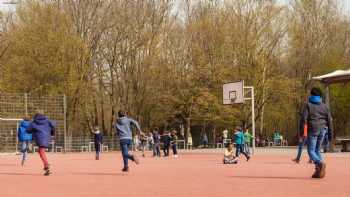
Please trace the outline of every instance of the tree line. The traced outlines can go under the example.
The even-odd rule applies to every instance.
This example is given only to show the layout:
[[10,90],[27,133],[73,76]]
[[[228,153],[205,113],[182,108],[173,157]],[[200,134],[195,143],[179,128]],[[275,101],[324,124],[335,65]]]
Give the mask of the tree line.
[[[222,86],[224,82],[244,80],[247,85],[255,86],[256,96],[256,110],[257,134],[270,135],[276,128],[291,140],[296,134],[301,110],[311,86],[322,86],[311,80],[312,76],[323,74],[339,69],[349,68],[350,37],[350,20],[342,6],[343,1],[327,0],[291,0],[286,3],[274,0],[201,0],[197,1],[185,0],[76,0],[27,0],[17,5],[14,12],[0,12],[0,92],[23,92],[38,95],[53,95],[66,94],[68,99],[68,130],[71,135],[88,135],[91,128],[95,125],[100,125],[101,130],[107,135],[115,135],[112,127],[118,109],[123,109],[139,120],[144,128],[160,127],[182,129],[187,137],[190,133],[196,137],[202,132],[219,133],[225,128],[232,128],[239,124],[251,128],[250,105],[222,106]],[[350,122],[350,87],[346,83],[331,87],[332,105],[337,135],[346,135]]]

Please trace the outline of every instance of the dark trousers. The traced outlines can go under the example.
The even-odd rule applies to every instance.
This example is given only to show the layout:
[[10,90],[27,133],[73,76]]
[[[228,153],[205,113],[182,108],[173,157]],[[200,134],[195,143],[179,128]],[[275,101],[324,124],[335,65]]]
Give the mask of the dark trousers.
[[172,148],[174,156],[175,155],[177,155],[177,144],[172,144]]
[[169,156],[169,147],[170,149],[169,145],[164,145],[163,149],[164,155],[165,156]]
[[94,146],[95,145],[96,156],[97,154],[98,156],[101,150],[101,144],[99,142],[95,142]]
[[157,156],[160,157],[161,156],[160,153],[160,144],[158,143],[156,144],[154,144],[153,147],[153,156]]
[[129,147],[131,146],[132,140],[130,139],[121,139],[120,142],[120,144],[122,152],[123,160],[124,164],[124,168],[127,168],[128,166],[128,160],[130,160],[134,161],[134,159],[133,155],[129,154]]
[[236,144],[236,157],[239,157],[240,154],[242,154],[247,158],[250,156],[245,152],[244,148],[244,144]]

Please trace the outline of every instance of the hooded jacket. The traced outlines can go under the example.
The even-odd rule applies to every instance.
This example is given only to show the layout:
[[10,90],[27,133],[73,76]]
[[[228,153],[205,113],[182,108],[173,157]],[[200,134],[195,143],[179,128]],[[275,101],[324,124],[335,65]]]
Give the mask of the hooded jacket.
[[32,141],[32,134],[28,133],[26,130],[29,126],[30,125],[30,121],[28,121],[24,120],[20,122],[20,125],[18,129],[18,138],[20,142],[27,141]]
[[245,143],[245,139],[244,135],[242,131],[235,131],[234,136],[234,140],[236,144],[240,144],[240,145]]
[[124,139],[128,139],[132,140],[132,134],[131,125],[134,125],[138,130],[141,134],[141,130],[139,125],[138,122],[130,118],[126,117],[122,117],[117,119],[116,127],[117,135],[119,136],[120,140]]
[[325,104],[322,101],[321,97],[317,96],[310,96],[309,98],[309,102],[305,105],[301,119],[300,130],[300,136],[302,136],[304,132],[304,125],[307,124],[307,130],[308,136],[320,135],[319,134],[322,129],[328,129],[329,134],[329,138],[331,138],[333,125],[332,124],[332,118],[329,110]]
[[33,134],[33,137],[36,143],[39,147],[43,147],[47,148],[49,145],[49,144],[51,137],[55,135],[55,124],[45,116],[41,114],[38,114],[34,116],[33,121],[29,126],[26,131]]

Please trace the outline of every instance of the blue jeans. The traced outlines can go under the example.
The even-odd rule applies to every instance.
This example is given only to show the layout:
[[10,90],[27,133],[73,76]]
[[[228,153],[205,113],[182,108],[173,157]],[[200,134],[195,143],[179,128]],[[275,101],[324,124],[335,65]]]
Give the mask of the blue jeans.
[[177,155],[177,144],[176,143],[171,145],[172,146],[173,154],[176,155]]
[[246,142],[245,145],[245,147],[244,148],[246,153],[249,154],[250,154],[250,144]]
[[128,168],[128,161],[129,159],[133,161],[134,161],[134,156],[129,154],[129,148],[131,145],[132,144],[132,140],[130,139],[121,139],[120,142],[120,144],[122,152],[123,160],[124,164],[124,168]]
[[321,130],[318,135],[312,135],[308,136],[308,152],[309,156],[313,162],[317,165],[319,165],[322,161],[323,159],[320,152],[320,149],[322,145],[324,138],[325,134],[327,131],[327,129],[325,128]]
[[26,160],[27,154],[29,147],[29,145],[30,141],[23,141],[22,143],[21,141],[21,146],[22,158],[22,162],[24,162]]
[[160,145],[161,144],[157,143],[153,145],[153,156],[157,156],[160,157]]
[[244,150],[244,144],[236,144],[236,157],[240,157],[239,156],[241,152],[247,159],[249,156]]
[[307,139],[305,138],[303,138],[302,141],[299,141],[298,146],[298,150],[296,160],[300,160],[304,145],[308,144],[307,143]]

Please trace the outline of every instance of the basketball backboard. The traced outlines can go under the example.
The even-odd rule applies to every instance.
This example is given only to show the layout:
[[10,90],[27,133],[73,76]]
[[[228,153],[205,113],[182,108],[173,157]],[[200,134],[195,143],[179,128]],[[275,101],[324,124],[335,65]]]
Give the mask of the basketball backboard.
[[243,80],[241,81],[227,83],[223,85],[223,104],[226,105],[237,104],[244,103],[244,82]]

